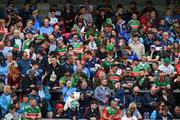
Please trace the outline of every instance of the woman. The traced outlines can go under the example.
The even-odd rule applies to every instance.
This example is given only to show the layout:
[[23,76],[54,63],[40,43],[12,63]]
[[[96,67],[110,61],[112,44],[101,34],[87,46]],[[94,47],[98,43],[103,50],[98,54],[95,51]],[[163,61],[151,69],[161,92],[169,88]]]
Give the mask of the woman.
[[141,120],[142,118],[141,113],[138,111],[137,106],[135,102],[131,102],[129,105],[129,108],[133,115],[134,116],[136,116],[138,120]]
[[12,101],[11,92],[12,94],[11,87],[9,85],[5,85],[7,86],[4,86],[4,91],[0,97],[0,102],[1,112],[3,116],[8,112],[8,107],[11,103]]
[[[9,75],[7,79],[8,83],[13,89],[17,89],[20,88],[20,78],[21,80],[19,70],[15,68],[16,69],[12,70],[11,74],[13,75]],[[10,68],[11,70],[11,67]],[[13,69],[13,68],[12,67],[12,69]]]
[[178,41],[175,41],[174,44],[174,53],[176,59],[179,55],[180,57],[180,46]]
[[[163,112],[163,108],[165,105],[166,104],[162,101],[159,101],[158,106],[157,104],[157,109],[152,112],[150,116],[150,119],[152,120],[156,120],[157,116],[161,113]],[[171,114],[169,111],[168,114]]]
[[171,91],[166,89],[165,89],[163,90],[162,91],[162,98],[161,98],[168,107],[169,107],[170,111],[173,110],[174,106],[175,108],[175,98]]
[[127,109],[126,114],[120,119],[123,120],[137,120],[137,117],[133,115],[130,109]]

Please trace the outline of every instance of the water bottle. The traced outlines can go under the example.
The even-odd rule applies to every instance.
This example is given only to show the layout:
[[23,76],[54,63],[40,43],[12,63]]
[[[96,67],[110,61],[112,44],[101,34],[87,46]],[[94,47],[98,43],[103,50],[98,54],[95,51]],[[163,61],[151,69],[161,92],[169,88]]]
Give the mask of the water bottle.
[[149,120],[150,116],[149,112],[147,112],[146,115],[146,119]]
[[144,112],[144,120],[148,119],[147,118],[147,112]]

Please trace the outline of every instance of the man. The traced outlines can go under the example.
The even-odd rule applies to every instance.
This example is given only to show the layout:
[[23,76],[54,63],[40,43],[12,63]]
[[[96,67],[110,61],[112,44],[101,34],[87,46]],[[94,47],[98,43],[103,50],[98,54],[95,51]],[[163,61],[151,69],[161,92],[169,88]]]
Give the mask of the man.
[[30,70],[32,69],[33,70],[35,71],[35,76],[39,78],[40,80],[43,74],[43,70],[39,68],[39,64],[38,61],[32,61],[31,64],[31,69],[29,69],[26,74],[28,75]]
[[176,106],[174,110],[175,111],[175,115],[174,118],[176,119],[180,119],[180,106]]
[[100,115],[99,108],[97,104],[97,101],[93,100],[90,102],[90,107],[87,108],[84,115],[84,118],[92,120],[99,120],[100,119]]
[[29,120],[33,119],[31,120],[36,119],[40,119],[41,117],[41,113],[40,109],[36,104],[36,100],[35,99],[31,99],[30,102],[30,106],[27,106],[24,111],[25,113],[24,112],[24,117],[27,119],[31,119]]
[[163,58],[163,64],[161,64],[158,68],[159,70],[164,72],[166,75],[170,75],[174,76],[175,75],[175,71],[174,68],[170,63],[170,62],[169,58],[165,58],[164,60]]
[[58,20],[56,16],[56,10],[54,9],[50,9],[50,13],[49,17],[50,21],[50,25],[52,26],[57,23],[58,23]]
[[143,44],[139,41],[139,37],[137,33],[133,33],[132,36],[132,38],[133,42],[128,45],[132,48],[131,49],[135,51],[139,59],[141,59],[142,55],[145,55],[145,48]]
[[50,22],[49,24],[50,20],[48,17],[45,17],[43,20],[43,26],[41,26],[40,30],[40,34],[41,34],[45,33],[49,35],[50,34],[53,32],[53,28],[54,27],[50,26]]
[[137,81],[136,85],[138,85],[140,89],[144,89],[142,90],[146,89],[149,89],[151,85],[150,82],[150,81],[148,77],[147,73],[144,69],[140,69],[139,71],[139,75],[137,77]]
[[28,33],[32,33],[34,37],[37,37],[38,33],[37,35],[37,30],[33,28],[34,21],[31,19],[30,18],[27,22],[26,28],[23,30],[25,31],[23,31],[26,36],[26,38]]
[[24,51],[22,54],[22,59],[17,61],[19,70],[21,75],[24,76],[26,75],[24,74],[26,74],[28,69],[30,69],[31,59],[28,58],[28,56],[27,52]]
[[158,90],[165,89],[170,89],[171,88],[170,83],[170,81],[168,77],[166,77],[164,72],[163,71],[159,71],[158,73],[158,77],[154,79],[153,87],[154,85]]
[[171,45],[173,41],[170,41],[169,38],[169,33],[167,32],[163,32],[162,35],[162,45]]
[[120,120],[121,118],[120,117],[121,111],[119,107],[118,106],[118,102],[114,100],[112,100],[110,106],[106,107],[103,112],[103,116],[102,116],[101,120]]
[[135,102],[136,103],[139,110],[143,109],[141,108],[142,106],[143,100],[139,93],[139,89],[140,90],[138,86],[135,86],[133,89],[133,93],[128,96],[130,97],[127,97],[126,105],[127,103],[127,105],[132,102]]
[[85,54],[85,60],[86,58],[85,66],[89,69],[91,77],[95,75],[97,68],[97,67],[100,63],[99,59],[97,57],[93,57],[92,54],[92,52],[90,51],[86,51]]
[[[81,70],[83,70],[83,66],[80,64],[78,64],[76,68],[76,72],[73,74],[72,75],[72,82],[71,86],[74,87],[78,86],[80,82],[81,80],[81,83],[84,79],[89,80],[88,76]],[[89,82],[89,81],[88,80],[88,82]]]
[[55,51],[57,47],[57,43],[55,39],[55,36],[52,34],[50,34],[49,37],[49,43],[50,41],[49,46],[49,54],[51,51]]
[[169,114],[169,110],[168,106],[164,106],[163,109],[162,113],[158,114],[157,117],[158,120],[173,120],[174,119],[172,115]]
[[16,108],[14,104],[10,104],[12,105],[9,105],[9,113],[5,115],[4,120],[12,120],[12,119],[16,120],[20,120],[20,113],[19,115],[16,111],[15,112]]
[[149,113],[153,113],[152,112],[155,108],[156,107],[159,100],[159,96],[158,96],[156,88],[153,86],[152,86],[149,93],[146,93],[143,98],[144,103],[145,111],[148,111]]
[[130,46],[128,46],[124,48],[125,50],[124,56],[126,56],[127,55],[129,63],[130,61],[131,63],[133,59],[138,59],[138,57],[135,51],[132,50]]
[[110,93],[111,95],[110,89],[111,88],[107,87],[107,81],[108,80],[105,79],[101,80],[101,85],[96,88],[94,92],[94,96],[97,101],[101,104],[106,105],[109,103],[109,99]]
[[118,66],[115,64],[111,66],[111,70],[109,74],[106,75],[106,79],[108,80],[108,85],[111,89],[112,87],[113,89],[115,82],[119,82],[121,78],[121,77],[118,73],[117,75]]
[[137,15],[135,12],[134,15],[133,13],[131,17],[133,18],[128,22],[128,25],[130,29],[131,32],[139,32],[140,27],[140,23],[137,19]]
[[34,88],[39,80],[39,78],[37,77],[35,77],[35,70],[31,69],[30,68],[28,75],[24,78],[22,80],[22,89],[23,91],[28,93],[31,89],[32,88]]
[[136,78],[132,76],[132,68],[131,67],[127,67],[124,74],[125,74],[123,77],[121,82],[122,86],[123,87],[127,89],[132,89],[134,85],[136,82]]
[[57,57],[56,56],[52,56],[51,60],[51,64],[49,64],[48,68],[46,68],[45,78],[44,79],[45,81],[44,82],[51,88],[55,87],[55,85],[58,81],[63,75],[64,71],[62,67],[57,61]]

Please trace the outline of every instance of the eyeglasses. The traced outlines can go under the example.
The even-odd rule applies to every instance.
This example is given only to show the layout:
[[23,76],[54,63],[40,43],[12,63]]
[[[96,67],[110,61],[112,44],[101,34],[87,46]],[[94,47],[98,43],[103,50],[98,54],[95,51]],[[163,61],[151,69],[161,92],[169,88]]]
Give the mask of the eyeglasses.
[[131,110],[135,110],[135,108],[130,108]]

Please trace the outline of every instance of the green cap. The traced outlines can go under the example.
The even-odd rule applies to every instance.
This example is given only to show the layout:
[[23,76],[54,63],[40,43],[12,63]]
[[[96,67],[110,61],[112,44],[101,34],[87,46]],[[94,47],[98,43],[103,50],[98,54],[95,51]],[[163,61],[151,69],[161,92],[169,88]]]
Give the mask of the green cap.
[[113,50],[114,46],[114,44],[109,44],[106,46],[106,50],[109,51]]
[[168,63],[170,62],[169,58],[165,58],[164,60],[163,58],[163,62]]
[[71,110],[72,109],[76,109],[79,105],[80,104],[76,101],[72,101],[70,105]]
[[106,23],[112,23],[112,22],[111,18],[107,18],[106,21]]
[[44,39],[44,36],[41,34],[37,36],[37,39],[42,40]]
[[16,43],[14,46],[14,48],[20,49],[19,48],[19,47]]

